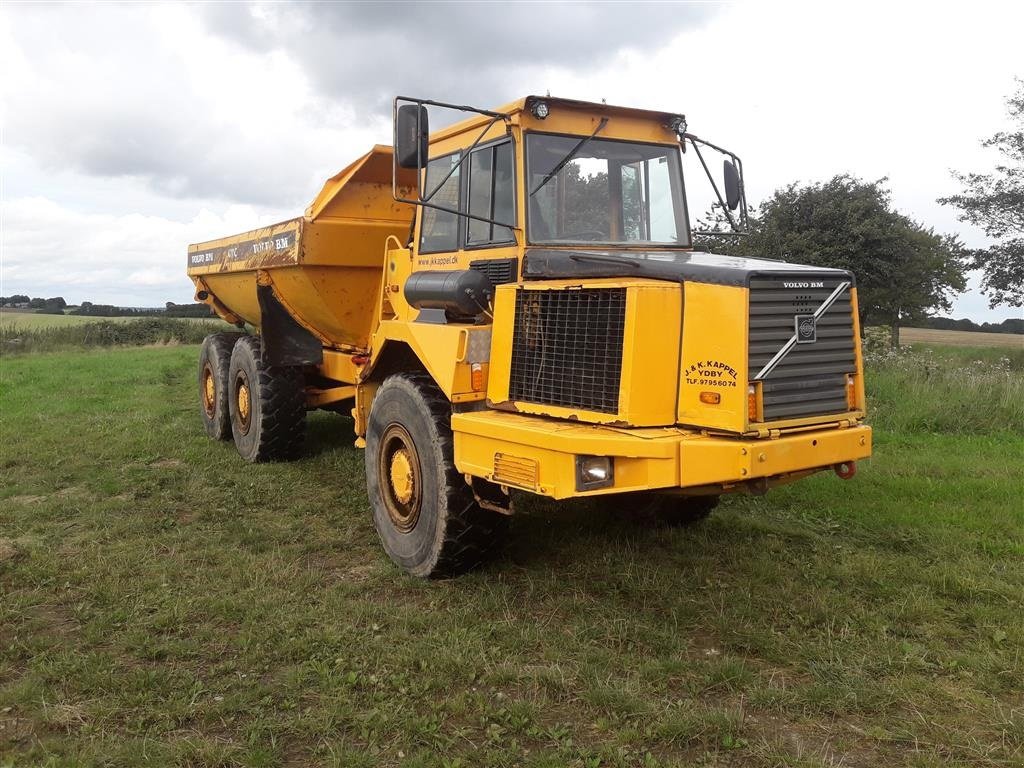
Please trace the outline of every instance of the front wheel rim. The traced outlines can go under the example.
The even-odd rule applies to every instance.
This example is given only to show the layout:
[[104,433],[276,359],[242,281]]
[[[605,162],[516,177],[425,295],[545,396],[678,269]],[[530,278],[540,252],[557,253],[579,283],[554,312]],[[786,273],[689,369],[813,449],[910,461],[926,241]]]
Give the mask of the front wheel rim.
[[395,529],[402,533],[408,533],[416,528],[422,505],[422,473],[417,450],[409,432],[401,425],[396,423],[388,426],[382,435],[378,457],[378,473],[384,502],[390,520]]

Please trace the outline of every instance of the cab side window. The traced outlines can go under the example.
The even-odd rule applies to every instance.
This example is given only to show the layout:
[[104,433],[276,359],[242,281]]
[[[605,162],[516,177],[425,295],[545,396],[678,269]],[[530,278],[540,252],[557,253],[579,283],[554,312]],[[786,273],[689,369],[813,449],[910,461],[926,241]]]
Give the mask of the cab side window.
[[[424,253],[454,251],[458,249],[458,238],[459,214],[428,207],[423,207],[422,214],[420,252]],[[453,210],[460,210],[460,178],[461,168],[457,168],[430,199],[431,203]],[[429,194],[459,161],[459,153],[432,159],[427,165],[425,177],[425,194]]]
[[470,247],[488,244],[514,242],[512,228],[491,222],[514,222],[514,177],[512,143],[507,141],[473,151],[469,161],[469,198],[468,213],[493,221],[466,218],[466,245]]

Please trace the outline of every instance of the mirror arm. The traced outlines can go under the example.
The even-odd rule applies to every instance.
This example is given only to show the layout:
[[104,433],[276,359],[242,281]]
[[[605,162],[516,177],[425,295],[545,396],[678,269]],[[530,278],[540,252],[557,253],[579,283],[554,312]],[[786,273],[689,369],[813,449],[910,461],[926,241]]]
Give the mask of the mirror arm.
[[745,193],[745,186],[742,160],[733,152],[689,133],[685,133],[680,137],[685,149],[685,141],[689,140],[697,154],[720,203],[730,225],[736,234],[744,234],[731,215],[709,169],[700,152],[698,144],[702,144],[729,157],[737,167],[739,177],[740,199],[740,209],[739,214],[740,224],[744,230],[748,228],[748,206]]
[[693,147],[699,159],[707,177],[715,193],[722,211],[734,232],[740,231],[725,201],[701,152],[697,142],[693,141],[695,137],[686,133],[686,137],[690,139]]
[[420,201],[417,204],[423,207],[453,214],[465,218],[489,223],[516,231],[521,229],[517,224],[501,222],[494,219],[476,215],[445,206],[428,202]]
[[470,155],[476,148],[493,125],[502,117],[498,115],[492,118],[477,137],[473,144],[462,152],[459,161],[450,168],[448,172],[433,189],[426,195],[421,197],[421,202],[429,202],[440,189],[451,177],[456,171],[460,169]]
[[[489,130],[499,119],[504,120],[507,126],[511,127],[511,118],[510,114],[479,109],[468,105],[459,105],[410,97],[398,96],[393,100],[393,125],[397,126],[397,118],[399,103],[404,102],[420,105],[430,105],[460,111],[477,113],[492,118],[473,144],[464,153],[457,164],[450,169],[448,173],[425,199],[418,195],[417,199],[410,199],[399,196],[397,182],[398,169],[397,156],[393,151],[392,166],[392,193],[394,201],[415,205],[421,205],[430,200],[456,170],[460,168],[467,157],[477,146]],[[418,174],[424,170],[429,159],[421,156],[419,143],[417,143],[417,150]],[[430,205],[441,210],[451,210]],[[393,148],[397,142],[393,140]]]

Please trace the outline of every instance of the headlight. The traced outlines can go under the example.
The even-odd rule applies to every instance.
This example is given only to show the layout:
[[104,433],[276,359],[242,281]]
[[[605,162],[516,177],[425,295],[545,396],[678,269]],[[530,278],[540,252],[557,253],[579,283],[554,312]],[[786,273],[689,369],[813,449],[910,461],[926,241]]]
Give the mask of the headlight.
[[612,458],[597,456],[576,456],[576,482],[577,490],[591,490],[611,486],[614,482],[614,467]]
[[549,108],[546,102],[539,100],[534,102],[531,107],[531,112],[535,118],[542,120],[548,116],[549,112]]

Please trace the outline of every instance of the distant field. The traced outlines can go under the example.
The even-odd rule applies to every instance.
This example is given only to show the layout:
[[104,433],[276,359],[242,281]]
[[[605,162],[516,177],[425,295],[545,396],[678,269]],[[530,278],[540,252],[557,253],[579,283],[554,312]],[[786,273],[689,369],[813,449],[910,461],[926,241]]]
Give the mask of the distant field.
[[[40,314],[32,312],[14,311],[7,309],[0,309],[0,324],[13,324],[19,327],[34,328],[45,328],[58,327],[102,320],[112,322],[127,322],[138,319],[138,317],[100,317],[73,315]],[[216,317],[208,318],[179,318],[200,321],[218,321]]]
[[917,328],[900,328],[900,343],[907,344],[931,343],[958,346],[983,347],[1003,347],[1015,349],[1024,349],[1024,335],[941,330]]
[[522,497],[505,553],[489,568],[453,581],[421,582],[404,577],[384,555],[371,523],[361,453],[353,444],[351,419],[324,412],[311,413],[307,452],[296,462],[255,466],[242,463],[232,446],[206,440],[196,411],[196,345],[18,355],[0,367],[0,766],[239,767],[271,766],[609,768],[865,768],[872,766],[999,768],[1024,765],[1024,509],[1021,505],[1020,457],[1024,454],[1024,354],[962,348],[870,358],[867,379],[876,453],[848,483],[825,473],[761,496],[730,496],[707,522],[686,530],[654,529],[629,522],[627,498],[560,504]]

